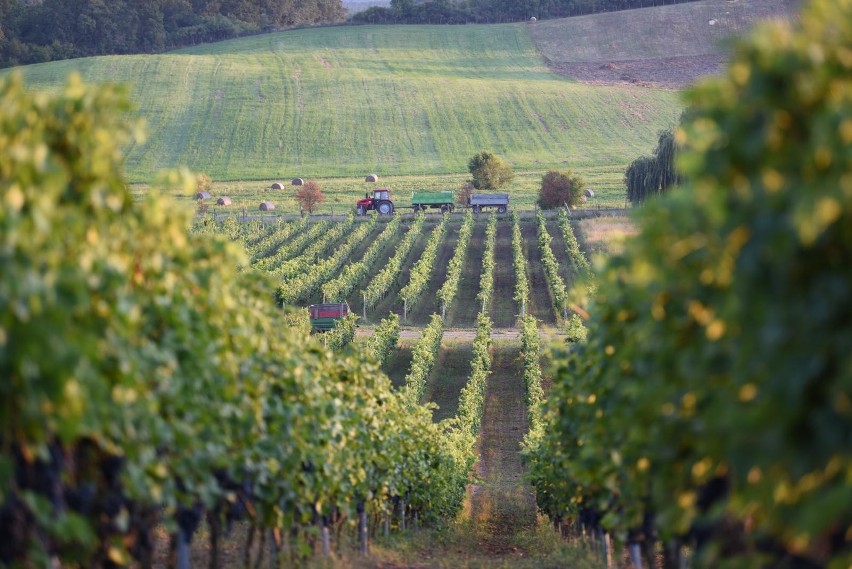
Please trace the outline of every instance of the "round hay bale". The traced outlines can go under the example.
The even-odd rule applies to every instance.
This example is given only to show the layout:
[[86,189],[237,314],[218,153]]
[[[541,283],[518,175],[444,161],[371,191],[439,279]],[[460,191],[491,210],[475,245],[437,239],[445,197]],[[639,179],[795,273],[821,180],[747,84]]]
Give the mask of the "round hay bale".
[[224,206],[228,206],[232,205],[232,201],[231,198],[227,197],[221,197],[217,199],[217,205]]
[[530,23],[535,23],[537,22],[537,18],[533,16],[533,17],[530,18]]
[[261,202],[259,207],[260,211],[271,211],[275,209],[275,207],[274,203],[267,201],[263,201],[265,202]]
[[370,174],[366,176],[365,181],[366,182],[370,182],[374,183],[378,181],[378,177],[377,174]]
[[199,200],[204,199],[208,199],[212,196],[211,195],[210,193],[206,191],[201,191],[203,192],[197,192],[195,195],[195,199]]
[[292,185],[296,186],[300,186],[304,184],[304,180],[300,178],[294,178],[292,181]]
[[590,189],[586,189],[584,192],[584,197],[589,198],[593,198],[595,195],[594,191]]
[[282,190],[284,186],[283,185],[283,184],[279,182],[276,182],[272,184],[271,188],[275,190]]

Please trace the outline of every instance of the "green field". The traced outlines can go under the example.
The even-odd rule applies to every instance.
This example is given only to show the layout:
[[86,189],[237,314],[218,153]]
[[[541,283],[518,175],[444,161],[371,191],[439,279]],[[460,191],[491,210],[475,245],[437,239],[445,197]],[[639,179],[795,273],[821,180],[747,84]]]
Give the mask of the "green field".
[[140,114],[148,124],[148,143],[128,150],[127,167],[131,181],[150,181],[160,168],[183,165],[208,174],[215,180],[270,180],[293,177],[362,179],[367,172],[389,175],[434,175],[466,172],[469,157],[485,148],[503,156],[518,171],[542,171],[550,168],[621,169],[635,157],[651,151],[658,131],[672,125],[682,109],[676,92],[627,86],[593,86],[569,80],[549,72],[525,25],[510,24],[481,26],[362,26],[296,30],[218,43],[161,55],[107,56],[23,67],[28,84],[37,89],[55,89],[71,71],[78,71],[89,82],[115,81],[127,83]]

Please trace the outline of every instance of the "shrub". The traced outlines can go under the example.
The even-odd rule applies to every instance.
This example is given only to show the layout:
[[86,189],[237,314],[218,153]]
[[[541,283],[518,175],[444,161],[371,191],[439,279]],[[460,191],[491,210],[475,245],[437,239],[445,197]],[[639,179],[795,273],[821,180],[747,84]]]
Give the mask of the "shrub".
[[569,207],[579,204],[582,199],[585,184],[582,178],[571,171],[561,172],[550,170],[542,178],[541,186],[539,192],[538,205],[543,209],[552,209],[566,205]]
[[505,186],[515,177],[512,169],[502,158],[484,150],[471,158],[468,164],[469,171],[472,176],[471,182],[474,188],[480,190],[490,190],[499,188]]

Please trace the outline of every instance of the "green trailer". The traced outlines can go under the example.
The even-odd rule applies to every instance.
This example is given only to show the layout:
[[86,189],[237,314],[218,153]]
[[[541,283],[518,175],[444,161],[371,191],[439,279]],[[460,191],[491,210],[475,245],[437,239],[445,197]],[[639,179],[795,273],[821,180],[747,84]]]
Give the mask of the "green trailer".
[[454,210],[454,193],[451,191],[442,191],[438,192],[414,192],[412,196],[412,206],[415,212],[431,208],[439,208],[443,212],[450,212]]

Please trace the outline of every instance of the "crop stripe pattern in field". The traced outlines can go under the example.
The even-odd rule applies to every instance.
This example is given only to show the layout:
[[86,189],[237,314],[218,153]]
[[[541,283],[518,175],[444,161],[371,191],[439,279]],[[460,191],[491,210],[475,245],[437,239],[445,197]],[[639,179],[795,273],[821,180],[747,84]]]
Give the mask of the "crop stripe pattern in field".
[[344,299],[353,291],[368,272],[385,246],[399,229],[401,217],[395,216],[387,225],[380,235],[373,241],[359,261],[346,265],[339,276],[323,284],[322,289],[324,302],[338,301]]

